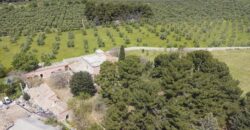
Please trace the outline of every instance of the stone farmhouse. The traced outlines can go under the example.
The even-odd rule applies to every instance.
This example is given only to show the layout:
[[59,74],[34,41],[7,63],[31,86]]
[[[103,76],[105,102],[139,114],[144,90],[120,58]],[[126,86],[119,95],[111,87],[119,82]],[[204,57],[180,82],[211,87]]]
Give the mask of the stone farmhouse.
[[95,50],[97,51],[93,54],[77,57],[66,59],[65,59],[61,62],[59,62],[55,63],[50,66],[40,68],[36,70],[25,74],[25,77],[29,79],[36,78],[44,78],[44,79],[48,78],[53,74],[59,72],[69,72],[73,74],[73,73],[82,71],[86,71],[89,72],[94,78],[94,76],[99,74],[101,64],[106,61],[115,62],[119,59],[118,58],[113,56],[107,52],[105,52],[101,50]]

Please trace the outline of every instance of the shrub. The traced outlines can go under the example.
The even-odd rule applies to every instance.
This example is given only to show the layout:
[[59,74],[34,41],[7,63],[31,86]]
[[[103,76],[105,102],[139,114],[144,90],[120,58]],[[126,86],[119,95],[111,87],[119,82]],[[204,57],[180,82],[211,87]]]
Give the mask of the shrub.
[[166,29],[162,27],[161,26],[160,32],[165,32]]
[[29,94],[25,92],[23,95],[23,99],[27,101],[31,100],[30,99],[30,95]]
[[84,29],[83,28],[82,33],[83,35],[87,35],[87,31]]
[[74,33],[73,32],[69,32],[68,35],[68,39],[72,39],[71,40],[75,38]]
[[97,40],[98,46],[99,47],[105,47],[105,44],[99,36]]
[[119,37],[122,38],[124,37],[124,33],[120,32],[119,33]]
[[160,37],[161,40],[165,40],[167,36],[165,35],[167,34],[161,34]]
[[59,35],[56,35],[55,39],[56,41],[60,41],[61,40]]
[[74,40],[69,40],[67,43],[67,47],[69,48],[73,48],[75,45],[74,44]]
[[130,39],[129,38],[125,38],[125,40],[124,38],[125,44],[130,44]]
[[142,42],[142,38],[137,38],[137,42],[140,43]]
[[5,93],[7,96],[11,96],[15,94],[17,92],[14,86],[8,86],[5,92]]

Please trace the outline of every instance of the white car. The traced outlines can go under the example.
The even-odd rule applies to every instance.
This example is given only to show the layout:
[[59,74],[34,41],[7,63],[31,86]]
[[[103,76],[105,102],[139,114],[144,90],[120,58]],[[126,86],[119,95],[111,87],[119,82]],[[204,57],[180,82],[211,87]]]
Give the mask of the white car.
[[4,97],[3,104],[7,105],[13,102],[12,101],[12,100],[7,97]]

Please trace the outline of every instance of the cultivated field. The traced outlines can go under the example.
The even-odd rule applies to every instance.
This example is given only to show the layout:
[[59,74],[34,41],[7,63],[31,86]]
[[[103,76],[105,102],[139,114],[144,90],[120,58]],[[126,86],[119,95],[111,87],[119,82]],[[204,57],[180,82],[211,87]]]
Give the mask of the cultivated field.
[[[14,55],[22,50],[25,52],[30,51],[34,51],[40,60],[41,55],[48,55],[54,61],[61,60],[65,58],[77,56],[92,52],[98,48],[106,50],[122,45],[129,46],[143,46],[166,47],[208,47],[231,46],[250,46],[250,30],[249,13],[250,2],[246,0],[237,1],[233,0],[206,0],[197,2],[197,0],[181,0],[177,1],[169,0],[126,0],[125,3],[140,2],[148,5],[152,9],[153,15],[148,19],[120,21],[118,26],[113,23],[105,24],[96,26],[94,22],[86,20],[85,9],[86,0],[55,0],[51,1],[44,0],[21,3],[11,4],[0,4],[0,37],[0,62],[9,69],[11,66],[11,62]],[[122,0],[107,0],[113,2],[125,2]]]
[[[239,25],[239,21],[222,21],[218,20],[214,21],[188,24],[186,23],[174,23],[154,25],[154,24],[142,24],[137,23],[123,24],[119,26],[112,25],[107,27],[101,26],[94,26],[93,28],[87,29],[77,30],[70,32],[38,33],[34,35],[16,37],[15,39],[8,36],[0,37],[0,57],[2,64],[9,68],[11,67],[12,58],[16,53],[20,52],[22,48],[28,47],[27,51],[34,51],[39,59],[42,54],[53,55],[53,60],[61,60],[64,58],[72,57],[82,55],[88,53],[92,53],[95,49],[99,48],[104,50],[108,50],[115,47],[119,47],[120,45],[131,46],[142,46],[165,47],[201,47],[234,46],[250,46],[250,33],[247,29],[247,25]],[[39,39],[41,39],[41,34],[45,34],[45,37],[41,40],[45,41],[43,45],[39,45]],[[53,52],[54,44],[58,44],[57,53]],[[69,47],[72,43],[75,47]]]

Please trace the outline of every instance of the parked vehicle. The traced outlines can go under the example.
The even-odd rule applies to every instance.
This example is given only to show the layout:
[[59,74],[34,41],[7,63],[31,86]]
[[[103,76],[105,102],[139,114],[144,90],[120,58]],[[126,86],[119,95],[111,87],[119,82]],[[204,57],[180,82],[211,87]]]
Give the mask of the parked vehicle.
[[4,97],[3,104],[7,105],[11,103],[13,102],[11,101],[13,100],[9,99],[9,97]]

